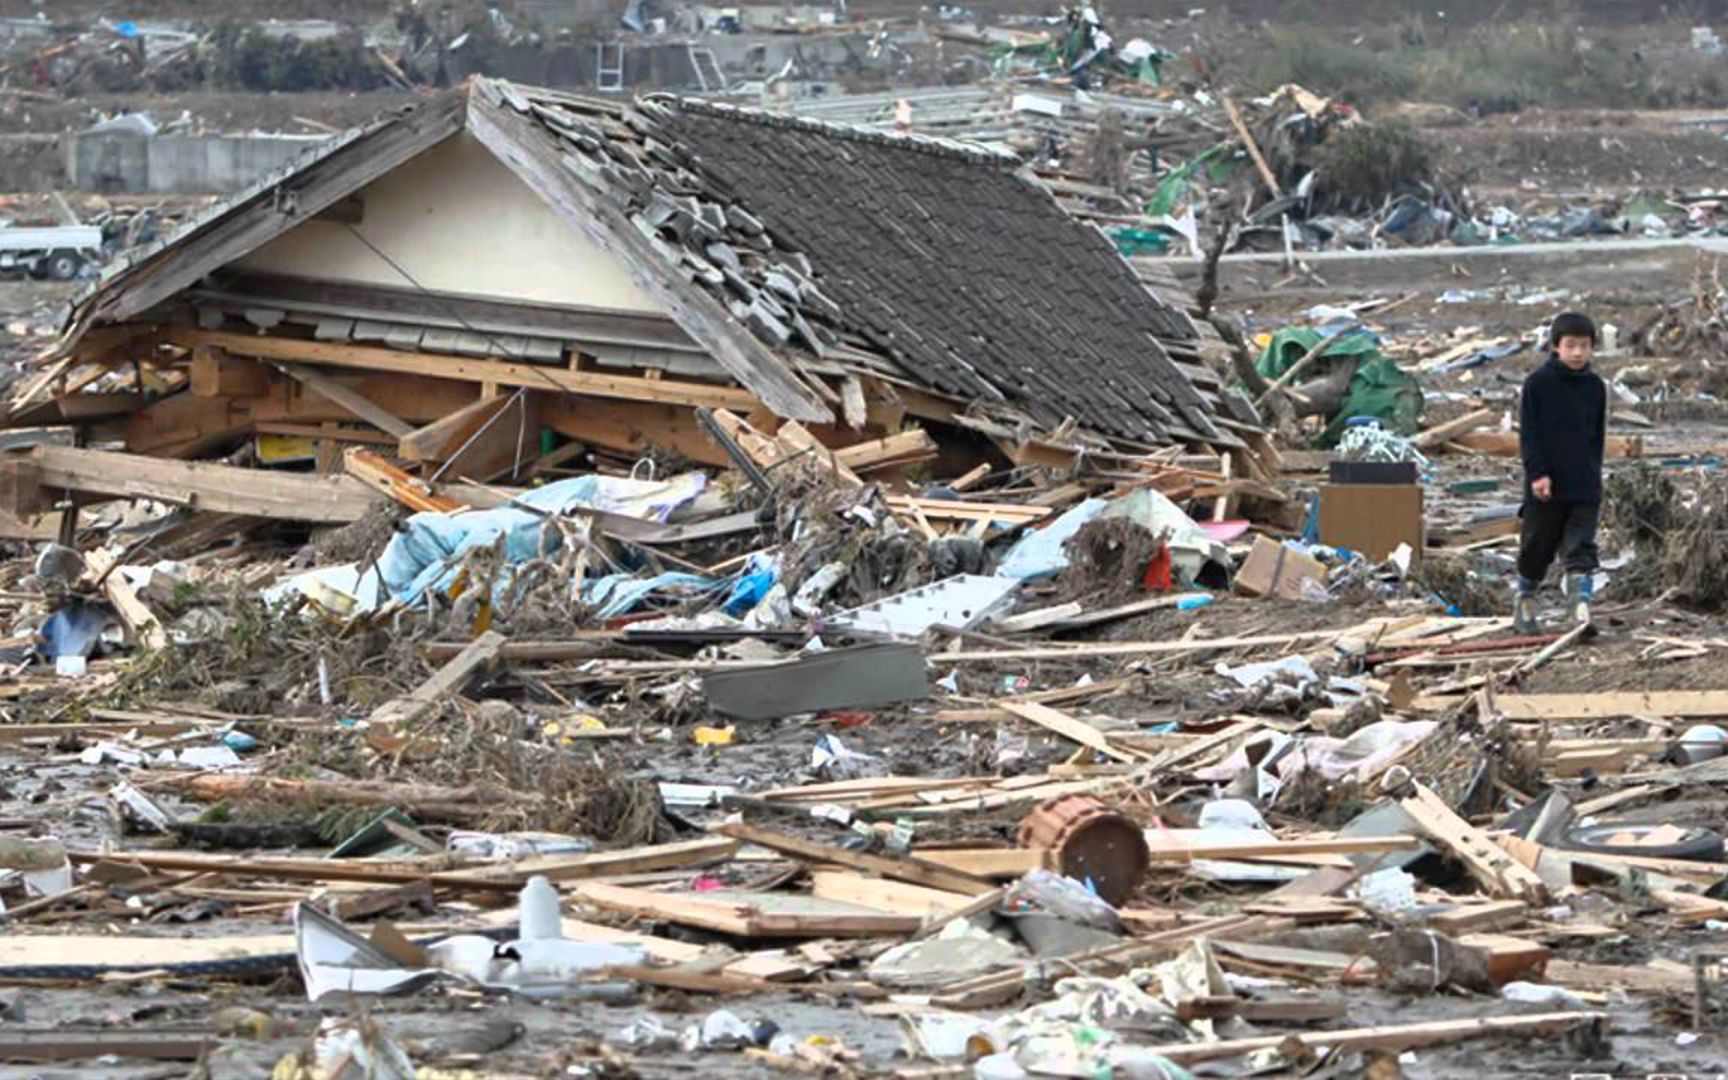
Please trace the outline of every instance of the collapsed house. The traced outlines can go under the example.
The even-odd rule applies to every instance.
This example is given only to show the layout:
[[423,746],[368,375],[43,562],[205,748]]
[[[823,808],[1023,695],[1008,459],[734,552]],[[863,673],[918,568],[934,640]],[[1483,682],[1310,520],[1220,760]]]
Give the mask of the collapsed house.
[[[701,464],[729,465],[724,447],[702,429],[699,409],[725,409],[767,430],[794,420],[831,448],[892,436],[914,421],[933,433],[947,465],[996,460],[1070,467],[1081,456],[1132,458],[1163,448],[1232,454],[1259,437],[1251,408],[1223,386],[1213,366],[1223,345],[1176,297],[1149,290],[1097,229],[1074,221],[1005,154],[940,138],[863,130],[684,99],[653,98],[622,105],[483,79],[344,135],[111,267],[74,305],[50,364],[13,395],[10,427],[75,426],[80,446],[117,445],[134,455],[187,459],[223,454],[263,437],[280,457],[285,439],[334,472],[343,450],[357,446],[422,465],[427,478],[518,481],[585,452],[626,465],[653,447]],[[118,494],[112,464],[54,467],[39,457],[7,462],[10,512],[30,515],[50,503],[35,487]],[[63,465],[80,452],[50,447]]]

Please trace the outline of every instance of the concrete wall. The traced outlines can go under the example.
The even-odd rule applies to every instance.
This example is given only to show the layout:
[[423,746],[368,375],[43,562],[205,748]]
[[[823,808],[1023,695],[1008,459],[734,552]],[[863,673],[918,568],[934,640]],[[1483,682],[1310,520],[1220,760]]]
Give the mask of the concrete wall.
[[274,135],[200,135],[168,134],[152,136],[121,132],[94,132],[72,135],[66,139],[67,174],[75,190],[111,193],[185,194],[228,193],[242,189],[266,173],[279,168],[324,138],[320,136]]
[[375,181],[359,193],[360,221],[349,224],[314,217],[239,260],[240,267],[272,274],[537,303],[659,313],[661,307],[634,285],[624,268],[568,224],[468,133],[460,132]]

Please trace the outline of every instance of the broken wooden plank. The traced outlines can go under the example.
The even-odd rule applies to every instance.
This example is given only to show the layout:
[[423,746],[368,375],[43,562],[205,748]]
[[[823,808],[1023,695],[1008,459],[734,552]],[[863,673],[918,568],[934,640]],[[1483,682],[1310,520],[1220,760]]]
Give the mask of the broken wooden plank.
[[1185,603],[1206,602],[1211,599],[1211,594],[1204,592],[1187,592],[1173,595],[1151,597],[1093,611],[1081,613],[1050,624],[1050,629],[1057,631],[1079,629],[1119,620],[1154,611],[1177,607]]
[[1485,833],[1462,819],[1435,793],[1419,783],[1413,783],[1415,794],[1401,800],[1400,805],[1433,839],[1450,850],[1490,895],[1499,898],[1516,898],[1538,906],[1547,902],[1548,890],[1540,876],[1514,858]]
[[465,508],[461,502],[435,493],[429,484],[397,468],[374,453],[354,447],[344,454],[344,469],[349,477],[417,512],[454,512]]
[[1082,746],[1122,762],[1137,762],[1145,759],[1145,754],[1121,749],[1113,744],[1105,733],[1087,723],[1060,711],[1038,703],[1003,701],[999,706],[1013,715],[1051,731]]
[[[1656,716],[1693,718],[1728,717],[1728,689],[1721,690],[1611,691],[1590,693],[1518,694],[1495,694],[1495,711],[1505,719],[1518,721],[1608,719],[1636,716]],[[1428,712],[1457,700],[1450,696],[1440,697],[1418,697],[1414,706]]]
[[[1051,852],[1043,848],[937,848],[916,850],[918,859],[962,873],[988,879],[1009,879],[1022,877],[1033,869],[1048,868],[1054,864]],[[969,801],[960,805],[969,808],[976,804]]]
[[1484,408],[1421,431],[1412,437],[1413,444],[1420,449],[1431,449],[1442,445],[1460,435],[1473,431],[1494,421],[1498,415],[1497,410]]
[[1285,840],[1272,839],[1262,840],[1251,839],[1190,843],[1180,838],[1169,838],[1164,830],[1146,830],[1150,858],[1155,862],[1181,862],[1198,859],[1278,861],[1282,859],[1299,859],[1319,855],[1375,854],[1418,850],[1423,842],[1419,838],[1410,836],[1300,838]]
[[86,557],[86,575],[88,580],[100,583],[101,589],[135,641],[145,648],[156,650],[166,648],[169,643],[168,634],[155,614],[143,601],[118,568],[117,563],[121,553],[105,548],[89,553]]
[[368,722],[373,725],[409,724],[438,708],[457,693],[476,672],[492,664],[500,657],[506,638],[498,631],[486,631],[407,695],[384,703],[372,712]]
[[376,498],[365,486],[348,477],[320,476],[236,467],[210,462],[177,461],[116,452],[57,446],[38,446],[19,459],[34,467],[36,478],[43,487],[116,498],[148,498],[210,512],[316,523],[348,523],[366,515]]
[[489,421],[507,405],[509,399],[503,397],[478,398],[467,406],[399,436],[398,456],[410,461],[441,461],[446,459],[481,425]]
[[1585,1024],[1608,1022],[1607,1013],[1588,1011],[1568,1011],[1426,1022],[1315,1032],[1295,1032],[1220,1041],[1160,1044],[1136,1048],[1144,1054],[1161,1056],[1181,1065],[1238,1057],[1262,1051],[1289,1048],[1316,1052],[1323,1049],[1339,1052],[1374,1049],[1393,1052],[1501,1035],[1557,1034]]
[[[596,883],[580,883],[571,890],[572,897],[602,909],[745,937],[842,937],[910,934],[921,925],[921,917],[853,909],[853,905],[833,905],[840,910],[776,911],[755,904],[698,895],[658,893],[642,889]],[[760,894],[763,905],[771,901],[775,894]]]
[[1430,927],[1452,936],[1503,928],[1524,921],[1529,915],[1529,906],[1523,900],[1503,900],[1461,906],[1429,915],[1426,920]]
[[710,831],[760,846],[809,862],[834,864],[872,872],[888,878],[971,896],[989,892],[993,886],[983,879],[919,858],[894,858],[851,851],[837,846],[806,840],[739,822],[726,822],[711,826]]
[[1598,964],[1555,959],[1548,962],[1544,980],[1550,984],[1571,989],[1590,991],[1618,988],[1634,993],[1693,997],[1698,986],[1691,971],[1682,973],[1644,965]]
[[911,513],[915,509],[931,519],[997,522],[1007,525],[1017,525],[1040,520],[1054,513],[1052,508],[1013,503],[988,503],[916,498],[911,496],[891,495],[884,499],[888,506],[897,512]]
[[1058,624],[1081,614],[1085,610],[1077,600],[1027,611],[994,620],[991,627],[995,632],[1003,634],[1022,633],[1047,627],[1053,624]]
[[911,915],[924,919],[970,906],[965,896],[952,892],[846,871],[817,869],[810,873],[811,895],[821,899],[839,901],[894,914]]

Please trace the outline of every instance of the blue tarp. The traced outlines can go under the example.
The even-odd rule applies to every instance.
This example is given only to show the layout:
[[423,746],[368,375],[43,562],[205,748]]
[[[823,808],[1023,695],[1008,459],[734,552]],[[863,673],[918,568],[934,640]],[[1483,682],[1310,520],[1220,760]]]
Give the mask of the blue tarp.
[[660,484],[587,475],[556,482],[520,495],[514,505],[457,514],[421,513],[410,517],[379,559],[378,569],[387,592],[407,604],[418,604],[430,588],[446,588],[454,581],[462,556],[475,549],[490,546],[502,536],[505,564],[520,565],[555,550],[560,540],[556,530],[547,530],[544,514],[560,514],[580,506],[662,522],[673,510],[695,498],[706,484],[702,474],[691,473]]

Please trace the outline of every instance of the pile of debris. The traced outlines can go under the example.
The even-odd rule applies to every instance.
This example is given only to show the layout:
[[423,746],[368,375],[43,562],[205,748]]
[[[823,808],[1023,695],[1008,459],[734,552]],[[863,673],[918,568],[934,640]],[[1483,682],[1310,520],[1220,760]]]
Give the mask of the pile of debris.
[[[1334,453],[1277,448],[1216,370],[1184,302],[1149,292],[1112,248],[986,150],[667,99],[608,105],[486,82],[351,135],[109,269],[12,396],[0,496],[17,549],[0,567],[7,654],[0,782],[12,795],[0,834],[0,978],[24,984],[0,1056],[25,1060],[198,1059],[209,1076],[650,1075],[702,1053],[715,1068],[927,1077],[1182,1075],[1189,1066],[1356,1069],[1410,1054],[1439,1071],[1481,1066],[1478,1039],[1521,1036],[1520,1063],[1559,1070],[1626,1053],[1667,1069],[1720,1060],[1721,962],[1707,937],[1728,915],[1718,810],[1728,696],[1693,687],[1723,642],[1662,625],[1690,615],[1648,603],[1642,637],[1584,647],[1582,630],[1512,638],[1507,618],[1456,613],[1467,587],[1508,580],[1505,519],[1475,520],[1516,440],[1487,401],[1410,434],[1352,425]],[[1320,336],[1275,349],[1276,400],[1325,360],[1408,411],[1379,351],[1328,353]],[[100,1004],[44,1024],[35,998],[68,986]],[[1560,678],[1642,680],[1645,691],[1544,692]],[[1660,1022],[1612,1030],[1626,1000],[1648,1002]],[[1636,510],[1614,518],[1644,545],[1661,526]],[[1722,510],[1705,500],[1691,544],[1706,544]],[[1417,995],[1424,1018],[1384,1022]]]

